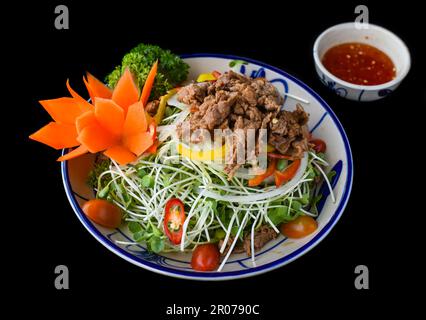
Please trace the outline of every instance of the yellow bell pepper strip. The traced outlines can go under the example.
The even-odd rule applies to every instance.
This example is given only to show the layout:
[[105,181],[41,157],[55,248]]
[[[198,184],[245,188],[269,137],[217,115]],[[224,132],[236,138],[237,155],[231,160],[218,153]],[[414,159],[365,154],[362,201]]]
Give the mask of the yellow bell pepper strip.
[[180,143],[178,144],[177,145],[177,149],[178,153],[192,160],[203,161],[213,161],[219,159],[223,159],[225,155],[225,144],[220,147],[210,149],[206,150],[193,150],[184,145]]
[[158,126],[161,122],[164,116],[167,104],[167,102],[170,98],[172,96],[177,92],[177,89],[176,88],[168,91],[166,95],[163,95],[160,99],[159,107],[158,108],[157,112],[154,117],[154,121]]
[[203,73],[199,75],[196,81],[197,82],[216,81],[214,80],[218,79],[211,73]]
[[265,173],[258,175],[248,181],[248,186],[252,187],[260,185],[261,183],[275,172],[276,168],[276,159],[271,159],[269,163],[268,167]]
[[294,161],[282,172],[278,171],[275,171],[275,183],[277,188],[281,186],[283,183],[288,181],[292,179],[295,175],[300,166],[302,160],[298,159]]

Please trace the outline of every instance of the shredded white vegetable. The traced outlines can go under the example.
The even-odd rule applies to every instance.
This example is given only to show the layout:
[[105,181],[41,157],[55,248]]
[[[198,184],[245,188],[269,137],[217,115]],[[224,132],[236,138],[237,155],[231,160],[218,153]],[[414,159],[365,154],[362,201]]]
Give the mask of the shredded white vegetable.
[[[180,251],[187,252],[204,243],[217,242],[216,233],[222,233],[221,237],[222,243],[218,251],[223,254],[227,250],[217,271],[222,271],[240,238],[250,239],[251,262],[256,267],[255,236],[257,231],[261,226],[266,224],[279,234],[278,226],[271,220],[270,213],[287,207],[291,215],[296,213],[316,217],[317,213],[310,206],[309,199],[316,195],[318,188],[313,186],[312,174],[318,177],[320,172],[329,188],[333,202],[335,202],[335,196],[326,174],[321,166],[328,166],[327,162],[313,152],[306,152],[297,173],[292,179],[279,188],[272,184],[266,185],[260,188],[247,186],[247,181],[252,175],[238,174],[229,180],[223,169],[222,165],[194,160],[171,152],[177,143],[174,138],[175,126],[185,120],[189,116],[188,106],[177,101],[174,94],[167,103],[176,107],[181,111],[167,115],[158,129],[161,144],[156,156],[142,157],[131,165],[121,166],[112,160],[108,169],[99,174],[97,192],[106,188],[111,190],[108,197],[126,213],[126,221],[139,224],[144,231],[155,226],[161,234],[160,238],[164,243],[164,252]],[[164,232],[164,209],[168,201],[173,198],[179,198],[188,210],[182,228],[182,238],[180,244],[176,245],[170,242]],[[131,245],[139,242],[115,241],[121,245]],[[305,100],[288,94],[288,96],[309,103]],[[294,203],[299,203],[299,210],[292,207]],[[146,176],[149,186],[142,181]],[[314,166],[319,172],[314,173]]]

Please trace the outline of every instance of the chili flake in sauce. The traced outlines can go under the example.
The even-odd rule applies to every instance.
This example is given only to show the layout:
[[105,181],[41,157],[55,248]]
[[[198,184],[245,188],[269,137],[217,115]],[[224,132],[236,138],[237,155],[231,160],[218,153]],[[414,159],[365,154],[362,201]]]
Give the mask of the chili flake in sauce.
[[372,46],[361,43],[343,43],[330,48],[324,55],[322,62],[327,70],[337,77],[343,80],[354,84],[365,85],[379,85],[390,81],[395,78],[396,70],[392,60],[382,51]]

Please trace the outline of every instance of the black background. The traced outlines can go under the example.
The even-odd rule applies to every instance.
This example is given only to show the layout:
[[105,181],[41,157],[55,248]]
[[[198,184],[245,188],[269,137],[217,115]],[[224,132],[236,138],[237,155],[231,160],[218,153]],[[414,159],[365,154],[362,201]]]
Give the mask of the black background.
[[[121,1],[92,4],[61,1],[53,4],[38,4],[34,7],[18,6],[2,11],[12,19],[3,21],[2,31],[13,50],[7,51],[8,61],[4,67],[10,67],[12,86],[3,94],[14,97],[6,111],[16,111],[13,136],[7,141],[16,152],[7,159],[12,176],[9,189],[13,206],[8,211],[7,229],[12,230],[6,245],[13,253],[13,287],[20,297],[25,293],[45,298],[45,304],[67,303],[74,298],[94,309],[108,309],[111,305],[133,317],[149,311],[162,319],[165,315],[165,307],[174,303],[204,305],[212,303],[249,303],[261,305],[262,318],[271,318],[273,314],[298,307],[303,314],[318,300],[333,305],[338,297],[357,303],[359,309],[384,294],[395,297],[406,294],[418,284],[413,259],[406,250],[414,241],[408,232],[416,226],[415,220],[408,226],[400,223],[411,200],[401,196],[408,164],[401,155],[413,152],[403,149],[421,137],[414,122],[425,105],[424,56],[419,44],[424,41],[424,19],[419,8],[407,2],[395,4],[366,3],[370,10],[370,22],[387,28],[399,35],[409,47],[412,57],[411,71],[398,89],[390,96],[380,101],[361,103],[341,99],[326,89],[316,77],[312,56],[313,41],[323,30],[335,24],[354,20],[356,3],[283,3],[279,6],[261,0],[256,4],[224,2],[170,3],[160,1],[125,3]],[[354,157],[355,170],[353,190],[346,210],[334,229],[316,248],[297,260],[277,270],[248,279],[211,283],[174,279],[150,272],[126,262],[107,250],[88,233],[75,216],[64,193],[56,151],[26,138],[49,120],[49,116],[36,101],[67,95],[65,84],[67,77],[78,92],[85,92],[81,79],[86,70],[102,78],[117,64],[125,53],[140,42],[156,44],[178,53],[215,52],[244,56],[262,61],[282,69],[304,81],[327,101],[341,121],[349,137]],[[368,265],[370,272],[370,290],[357,291],[354,287],[354,267],[360,264]],[[68,265],[70,272],[70,290],[57,291],[54,286],[54,267],[60,264]],[[56,30],[54,26],[54,7],[59,4],[67,4],[70,15],[70,30]],[[408,129],[403,134],[399,133],[406,124]],[[97,297],[102,297],[102,302],[93,303]]]

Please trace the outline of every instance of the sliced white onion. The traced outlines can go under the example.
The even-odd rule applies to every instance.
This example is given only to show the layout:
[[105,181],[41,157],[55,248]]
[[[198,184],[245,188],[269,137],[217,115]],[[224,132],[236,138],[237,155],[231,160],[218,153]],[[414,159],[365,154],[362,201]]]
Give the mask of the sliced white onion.
[[165,141],[176,132],[176,127],[186,119],[190,112],[188,110],[184,110],[179,113],[179,114],[170,125],[166,125],[160,126],[156,129],[159,133],[158,138],[160,142],[164,142]]
[[183,110],[188,109],[189,107],[188,105],[179,101],[178,102],[177,96],[178,98],[178,94],[176,93],[167,100],[167,104],[171,106],[173,106]]
[[266,192],[260,192],[257,194],[243,195],[222,195],[207,189],[198,189],[198,192],[204,192],[204,196],[210,198],[220,201],[223,201],[239,203],[248,203],[262,200],[285,194],[292,190],[297,186],[304,175],[307,167],[308,161],[308,157],[306,152],[301,160],[301,164],[296,174],[292,179],[282,186],[273,190]]

